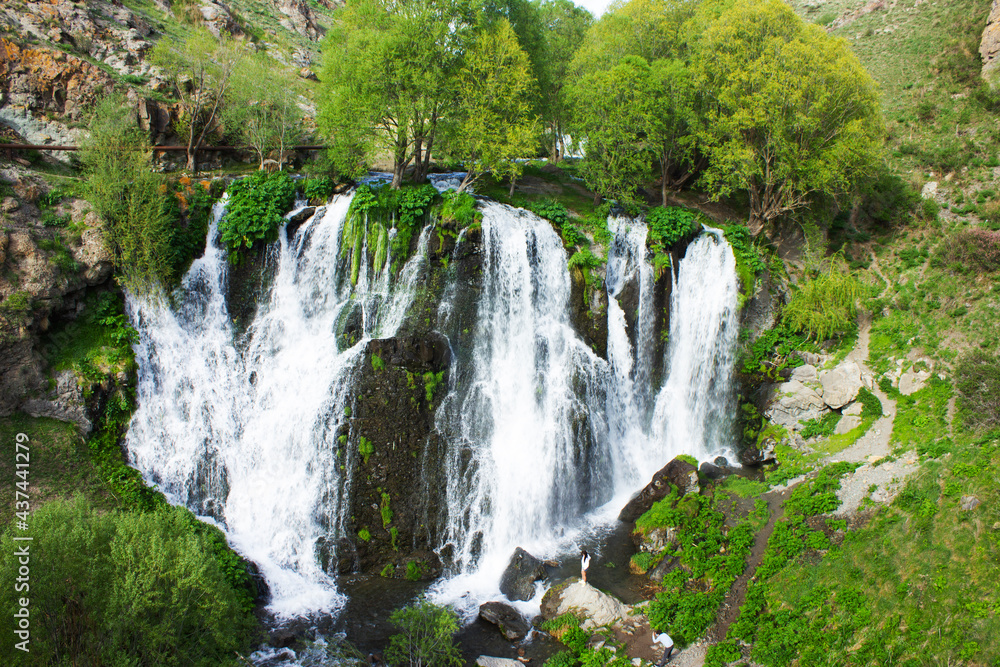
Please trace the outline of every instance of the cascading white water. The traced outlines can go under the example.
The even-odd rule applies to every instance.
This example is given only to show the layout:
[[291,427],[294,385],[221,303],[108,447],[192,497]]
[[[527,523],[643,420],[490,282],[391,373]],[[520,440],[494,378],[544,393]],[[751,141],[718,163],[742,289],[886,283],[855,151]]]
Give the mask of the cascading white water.
[[[633,489],[661,461],[662,453],[649,442],[649,407],[653,390],[650,381],[655,345],[653,298],[654,276],[646,244],[647,228],[644,223],[627,218],[614,216],[608,219],[608,227],[613,236],[608,256],[605,285],[608,299],[608,320],[607,356],[610,367],[611,389],[608,393],[607,418],[611,426],[610,436],[615,460],[623,463],[615,466],[616,490]],[[633,297],[627,304],[635,309],[631,318],[627,318],[620,300],[626,288],[633,290]]]
[[[426,256],[427,229],[421,237],[418,251],[396,279],[363,263],[357,286],[352,285],[339,248],[340,234],[351,200],[349,196],[336,198],[327,209],[322,208],[289,239],[282,233],[273,251],[277,262],[273,282],[246,333],[237,338],[226,304],[226,261],[223,251],[210,241],[204,256],[193,264],[173,298],[179,305],[172,309],[165,298],[151,301],[129,298],[130,314],[141,336],[135,354],[139,367],[138,406],[125,443],[132,463],[173,500],[221,523],[235,548],[260,567],[272,593],[271,612],[284,618],[337,609],[342,601],[333,581],[320,565],[320,549],[331,549],[341,531],[342,511],[350,485],[340,469],[350,470],[351,452],[338,448],[337,433],[345,418],[345,408],[355,369],[370,337],[393,335],[403,319]],[[337,335],[346,317],[360,321],[356,343],[339,345]],[[218,204],[209,237],[213,242],[225,204]]]
[[738,289],[734,254],[720,230],[706,228],[704,233],[689,246],[677,273],[671,303],[669,345],[666,355],[666,380],[657,397],[653,419],[653,439],[663,444],[667,455],[688,453],[703,461],[719,455],[732,456],[732,432],[736,407],[733,377],[738,331]]
[[[530,214],[496,204],[484,204],[483,211],[483,280],[471,357],[453,377],[469,377],[464,386],[455,385],[438,411],[437,428],[448,443],[447,525],[443,542],[454,577],[437,587],[438,598],[468,607],[497,595],[500,575],[517,545],[542,558],[564,552],[590,523],[615,516],[622,503],[675,455],[686,453],[702,458],[729,448],[733,397],[730,383],[737,330],[734,256],[721,234],[711,229],[691,245],[676,277],[671,308],[671,337],[667,354],[671,372],[661,389],[650,385],[655,344],[654,275],[646,245],[646,224],[620,217],[608,220],[614,237],[607,262],[608,322],[608,361],[597,358],[569,325],[570,284],[565,250],[548,223]],[[628,318],[619,300],[630,289]]]
[[446,583],[440,596],[454,601],[470,590],[477,599],[493,594],[513,548],[519,546],[545,553],[596,504],[589,500],[599,451],[591,443],[607,442],[601,412],[602,362],[574,332],[569,317],[570,280],[562,242],[549,223],[525,211],[493,203],[483,203],[482,210],[483,275],[473,347],[464,367],[455,372],[471,379],[462,386],[454,386],[437,412],[437,428],[448,442],[446,499],[448,515],[444,538],[453,570],[465,574]]

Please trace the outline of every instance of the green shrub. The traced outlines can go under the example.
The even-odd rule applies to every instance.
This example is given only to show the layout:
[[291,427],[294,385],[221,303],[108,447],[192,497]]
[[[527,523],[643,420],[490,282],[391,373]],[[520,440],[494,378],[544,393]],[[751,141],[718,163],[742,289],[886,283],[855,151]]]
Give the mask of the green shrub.
[[649,237],[654,244],[661,244],[665,249],[683,240],[691,238],[698,234],[702,227],[701,218],[698,212],[678,207],[666,207],[660,206],[652,209],[646,214],[646,222],[649,228]]
[[883,407],[879,398],[866,388],[862,387],[858,392],[857,401],[861,403],[863,407],[861,415],[862,420],[873,419],[877,419],[883,417]]
[[301,183],[301,191],[304,197],[312,203],[317,204],[323,204],[330,198],[336,186],[334,180],[327,176],[317,176],[304,179]]
[[528,208],[538,216],[546,219],[556,224],[559,228],[563,228],[570,223],[569,214],[564,205],[557,201],[548,199],[528,203]]
[[243,179],[233,182],[229,187],[229,200],[225,215],[219,224],[220,240],[230,251],[230,260],[234,262],[238,259],[237,251],[242,248],[250,248],[260,241],[269,242],[276,240],[278,231],[284,222],[283,216],[293,205],[296,188],[294,182],[286,172],[267,173],[259,171]]
[[444,371],[437,372],[439,373],[428,372],[423,375],[423,379],[425,391],[425,398],[428,404],[432,403],[436,391],[438,387],[443,381],[444,375]]
[[390,644],[384,655],[389,665],[396,666],[457,667],[462,664],[461,652],[454,640],[454,635],[459,629],[457,617],[453,610],[422,600],[414,604],[395,611],[390,615],[390,621],[401,631],[390,638]]
[[369,542],[372,538],[370,531],[366,527],[362,527],[358,532],[358,538],[365,542]]
[[364,464],[367,464],[370,457],[374,452],[374,446],[371,441],[363,436],[359,437],[359,453],[362,455]]
[[835,412],[831,412],[819,418],[813,419],[806,422],[801,432],[802,438],[807,439],[818,437],[827,437],[833,434],[837,425],[840,421],[842,414]]
[[853,329],[857,300],[861,294],[861,284],[840,256],[823,262],[818,274],[800,284],[782,313],[782,321],[791,331],[803,333],[817,340],[825,340]]
[[[236,665],[236,653],[248,651],[254,620],[218,563],[213,542],[195,527],[197,523],[185,509],[166,506],[154,512],[97,512],[80,496],[72,501],[53,500],[32,512],[30,556],[32,563],[30,586],[31,634],[30,653],[22,654],[20,665],[72,664],[120,664],[121,655],[128,656],[135,664],[164,665]],[[9,617],[15,612],[19,595],[14,588],[17,565],[13,529],[2,537],[0,605]]]
[[705,660],[705,667],[723,667],[728,664],[739,660],[742,656],[738,646],[734,641],[725,641],[709,647],[706,653]]
[[89,128],[89,137],[81,143],[79,157],[82,164],[85,196],[103,221],[102,234],[105,244],[111,251],[122,282],[133,292],[146,293],[169,282],[171,274],[171,231],[168,210],[170,205],[160,176],[152,171],[148,139],[138,126],[136,118],[123,96],[115,94],[103,98],[95,107]]
[[564,651],[551,657],[544,663],[543,667],[575,667],[580,664],[580,662],[572,651]]
[[767,267],[760,253],[748,228],[741,224],[722,225],[725,238],[732,248],[736,262],[736,267],[741,286],[741,295],[752,295],[755,290],[757,276],[764,272]]
[[393,516],[393,512],[390,506],[391,499],[389,493],[381,492],[380,512],[383,525],[383,528],[387,528],[392,521]]
[[470,194],[465,192],[460,193],[450,190],[442,194],[443,202],[441,213],[441,222],[453,223],[460,228],[471,225],[481,220],[482,215],[476,208],[476,198]]
[[600,266],[604,262],[592,253],[588,246],[574,253],[568,261],[569,268],[580,268],[586,270],[592,269]]

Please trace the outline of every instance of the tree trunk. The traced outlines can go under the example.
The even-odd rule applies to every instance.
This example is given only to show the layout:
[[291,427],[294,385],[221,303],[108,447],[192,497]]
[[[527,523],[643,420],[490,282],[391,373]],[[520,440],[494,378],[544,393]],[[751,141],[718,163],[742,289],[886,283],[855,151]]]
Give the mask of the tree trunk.
[[510,180],[509,198],[513,199],[515,189],[516,181],[516,179],[512,176]]
[[198,167],[197,156],[197,149],[189,149],[187,153],[186,169],[192,173],[196,172]]
[[666,207],[667,205],[668,179],[668,168],[665,160],[661,160],[661,206]]

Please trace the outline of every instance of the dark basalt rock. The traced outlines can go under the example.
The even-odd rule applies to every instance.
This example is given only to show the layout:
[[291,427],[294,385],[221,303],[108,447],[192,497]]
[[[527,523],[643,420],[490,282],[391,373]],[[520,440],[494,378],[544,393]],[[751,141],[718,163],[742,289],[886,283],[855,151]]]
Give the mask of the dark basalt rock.
[[768,463],[772,463],[776,461],[775,452],[775,441],[768,439],[758,447],[750,445],[746,446],[740,453],[740,461],[744,466],[753,467]]
[[430,332],[423,336],[418,336],[413,334],[395,338],[373,340],[368,343],[368,354],[377,354],[385,363],[395,366],[402,366],[412,369],[418,368],[429,370],[435,370],[449,366],[451,353],[448,341],[444,336],[436,332]]
[[708,479],[713,480],[723,479],[732,473],[728,470],[708,462],[703,462],[699,469],[699,475]]
[[546,578],[547,574],[544,563],[518,546],[513,554],[509,563],[502,576],[500,584],[500,590],[508,599],[526,601],[531,600],[535,594],[534,582]]
[[496,625],[505,638],[514,642],[523,640],[531,630],[529,623],[511,606],[502,602],[492,601],[480,605],[479,616],[483,621]]
[[654,475],[650,483],[626,504],[618,516],[619,520],[625,522],[633,522],[651,508],[653,504],[670,494],[671,485],[675,486],[683,493],[690,492],[691,480],[691,473],[697,473],[697,468],[688,462],[678,459],[674,459]]

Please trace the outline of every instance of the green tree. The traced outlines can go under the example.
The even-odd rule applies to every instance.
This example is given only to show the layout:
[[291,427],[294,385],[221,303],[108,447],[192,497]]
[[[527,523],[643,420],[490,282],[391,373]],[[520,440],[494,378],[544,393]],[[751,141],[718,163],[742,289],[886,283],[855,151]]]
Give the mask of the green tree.
[[392,188],[399,188],[406,168],[415,164],[415,182],[425,181],[438,130],[455,101],[455,74],[459,69],[467,40],[471,37],[476,18],[469,5],[458,0],[427,2],[416,0],[359,0],[344,7],[324,40],[321,94],[320,125],[332,147],[331,156],[342,173],[356,172],[374,161],[383,150],[392,155],[393,169]]
[[122,95],[116,94],[102,99],[94,109],[89,128],[89,137],[82,142],[79,156],[83,166],[86,196],[103,221],[103,237],[114,258],[121,282],[135,293],[148,293],[169,279],[172,265],[171,234],[162,179],[151,170],[151,150],[146,136],[138,126],[133,108]]
[[536,146],[537,120],[531,113],[530,95],[535,85],[527,55],[520,47],[516,36],[509,22],[502,20],[491,30],[480,35],[466,58],[466,63],[459,75],[458,90],[460,103],[459,120],[455,123],[449,143],[449,149],[457,157],[464,158],[467,173],[459,188],[459,193],[489,170],[497,179],[506,178],[510,180],[512,194],[516,180],[522,172],[522,165],[515,160],[530,154]]
[[227,128],[242,138],[242,144],[255,152],[263,170],[265,159],[276,150],[279,170],[283,168],[284,157],[289,147],[299,140],[302,114],[296,102],[295,78],[263,54],[242,59],[233,73],[227,93],[223,115]]
[[462,664],[460,651],[454,640],[454,635],[458,630],[458,620],[453,610],[422,600],[416,604],[394,611],[390,616],[390,621],[402,631],[392,636],[385,656],[389,664],[398,667],[406,665],[410,667],[444,667],[457,666]]
[[13,540],[17,534],[12,526],[0,538],[0,608],[9,619],[21,607],[20,598],[28,598],[31,623],[30,654],[14,649],[15,636],[9,632],[0,645],[0,656],[24,665],[236,665],[236,652],[248,649],[253,620],[222,572],[210,541],[195,529],[191,513],[176,507],[145,513],[98,512],[79,496],[72,501],[52,500],[32,512],[28,589],[15,590],[20,564],[16,549],[26,543]]
[[[710,162],[702,177],[703,186],[717,198],[742,189],[749,193],[750,223],[755,232],[776,217],[806,206],[814,193],[842,194],[874,172],[879,162],[884,131],[874,83],[843,40],[831,36],[818,26],[804,23],[785,3],[775,0],[756,2],[737,0],[721,10],[717,19],[702,21],[706,26],[695,45],[696,85],[708,96],[697,132],[698,143]],[[705,11],[719,12],[720,3],[708,3]]]
[[538,5],[539,19],[545,35],[535,69],[541,95],[540,112],[545,124],[546,143],[551,161],[560,161],[566,154],[566,140],[571,112],[564,91],[570,79],[570,64],[593,21],[593,16],[586,10],[576,5],[570,0],[541,0]]
[[651,74],[649,64],[641,57],[627,56],[612,68],[594,70],[578,80],[569,91],[574,110],[574,129],[586,139],[586,154],[581,166],[581,172],[587,184],[597,193],[626,203],[635,201],[635,190],[650,175],[652,154],[648,149],[646,130],[649,124],[655,91],[651,87]]
[[186,168],[192,172],[197,170],[197,151],[203,144],[209,132],[217,130],[220,126],[221,108],[228,91],[231,77],[243,57],[242,49],[231,41],[217,39],[204,29],[198,29],[182,41],[178,42],[168,39],[160,39],[153,51],[153,62],[160,66],[171,79],[178,97],[180,110],[180,121],[177,128],[179,134],[186,136]]
[[616,5],[589,30],[571,65],[576,79],[567,92],[573,104],[574,132],[586,145],[584,172],[589,184],[600,194],[626,201],[634,201],[634,192],[641,183],[651,178],[655,166],[659,172],[662,204],[666,204],[668,190],[678,188],[690,181],[699,165],[693,133],[700,97],[687,63],[689,53],[684,26],[693,14],[695,3],[688,0],[633,0]]

